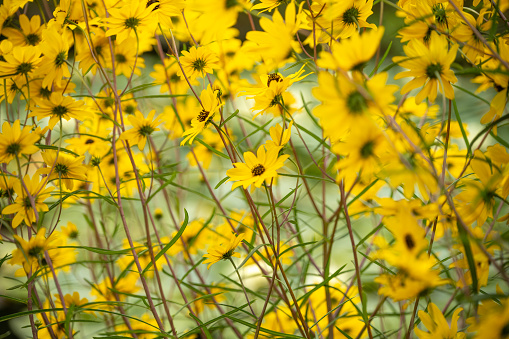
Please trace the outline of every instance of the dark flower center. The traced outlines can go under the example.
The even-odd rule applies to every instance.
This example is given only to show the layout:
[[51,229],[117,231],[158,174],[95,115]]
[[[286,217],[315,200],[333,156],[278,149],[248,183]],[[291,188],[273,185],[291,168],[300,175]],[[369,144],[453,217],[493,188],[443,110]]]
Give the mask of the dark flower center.
[[203,122],[207,120],[208,117],[210,112],[206,111],[207,110],[202,110],[199,114],[197,118],[197,119],[199,122]]
[[405,235],[405,243],[408,249],[411,250],[415,247],[415,243],[411,235],[410,234],[406,234],[408,235]]
[[144,125],[142,126],[141,126],[138,132],[139,134],[143,136],[147,136],[153,133],[154,132],[154,128],[152,126],[148,125]]
[[206,61],[202,59],[196,59],[196,60],[192,62],[192,68],[196,71],[203,71],[203,70],[206,65]]
[[349,95],[347,99],[347,106],[351,113],[356,114],[360,114],[367,109],[367,102],[363,95],[360,92],[356,91],[349,94]]
[[128,59],[124,56],[126,55],[120,54],[115,54],[115,59],[117,63],[125,63],[127,60]]
[[85,143],[85,144],[89,145],[87,144],[93,144],[95,141],[92,139],[90,138],[86,140]]
[[67,52],[63,51],[59,53],[58,53],[55,59],[55,64],[58,68],[59,67],[65,62],[67,56]]
[[28,250],[28,255],[34,257],[38,256],[44,249],[43,247],[39,246],[34,246]]
[[125,20],[124,25],[127,28],[136,29],[137,25],[138,26],[140,22],[141,21],[137,18],[132,17]]
[[265,172],[265,167],[261,164],[259,164],[253,168],[252,171],[252,175],[256,176],[260,176],[261,175]]
[[26,74],[30,73],[33,69],[35,67],[31,64],[33,63],[25,62],[20,64],[19,64],[16,69],[16,73],[19,74]]
[[347,25],[351,25],[356,23],[357,22],[358,22],[359,13],[359,9],[355,7],[351,7],[343,13],[343,22]]
[[68,173],[69,169],[67,165],[61,164],[56,164],[55,167],[55,172],[56,172],[61,176],[66,176]]
[[55,106],[52,110],[52,113],[57,116],[59,117],[63,117],[67,112],[68,114],[68,108],[62,105],[57,105],[59,106]]
[[36,34],[33,33],[26,35],[25,39],[27,44],[33,46],[37,45],[40,41],[41,40],[39,36]]
[[272,107],[279,104],[282,98],[282,95],[279,94],[275,96],[274,97],[271,102],[270,101],[269,107]]
[[43,98],[48,99],[50,98],[52,91],[49,89],[45,87],[41,87],[40,91],[39,92],[39,93]]
[[16,155],[20,152],[21,148],[21,145],[18,143],[12,143],[7,146],[6,153],[10,155]]
[[270,83],[273,81],[280,82],[284,81],[283,80],[279,74],[275,73],[272,73],[268,75],[267,86],[268,87],[270,87]]
[[226,260],[230,259],[233,254],[234,250],[235,249],[230,249],[230,250],[224,253],[221,258],[222,260]]
[[442,65],[438,64],[431,64],[427,66],[426,71],[426,75],[431,79],[435,79],[439,78],[436,76],[439,75],[442,73]]
[[361,157],[364,159],[371,157],[373,154],[374,147],[375,145],[373,141],[367,141],[362,147],[360,151]]

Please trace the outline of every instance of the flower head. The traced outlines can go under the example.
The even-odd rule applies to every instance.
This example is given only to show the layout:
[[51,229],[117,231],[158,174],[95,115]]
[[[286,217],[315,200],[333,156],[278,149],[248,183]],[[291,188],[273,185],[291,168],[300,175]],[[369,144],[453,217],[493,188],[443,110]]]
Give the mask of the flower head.
[[33,107],[29,117],[36,117],[40,120],[46,117],[50,117],[48,125],[52,130],[60,119],[70,120],[72,118],[82,121],[89,116],[89,112],[84,107],[84,102],[75,100],[69,96],[63,96],[61,93],[53,92],[48,100],[36,100],[38,107]]
[[143,150],[145,146],[147,138],[154,132],[160,129],[156,127],[162,123],[161,114],[154,118],[155,110],[153,110],[148,114],[147,118],[144,118],[142,112],[136,111],[134,116],[129,116],[129,120],[133,126],[133,128],[123,133],[121,137],[122,140],[128,140],[132,145],[137,144],[139,149]]
[[466,338],[466,334],[461,332],[457,332],[458,327],[457,324],[459,317],[459,313],[463,310],[461,307],[456,309],[453,314],[450,328],[444,316],[438,307],[433,303],[428,304],[428,313],[421,310],[418,313],[420,319],[429,331],[430,332],[424,332],[416,327],[414,331],[419,339],[447,338],[456,339],[461,339]]
[[235,252],[235,249],[244,238],[244,233],[238,235],[232,234],[229,244],[225,247],[221,242],[221,244],[208,249],[208,253],[203,256],[208,259],[204,261],[203,260],[203,264],[209,263],[206,269],[209,269],[213,264],[218,262],[221,260],[228,260],[234,257],[240,257],[239,253]]
[[146,30],[151,33],[151,29],[155,27],[155,23],[151,18],[152,11],[154,10],[157,5],[157,1],[147,6],[147,1],[133,0],[128,2],[122,7],[109,9],[110,16],[104,20],[108,22],[104,25],[109,28],[106,32],[107,37],[115,35],[117,43],[120,43],[129,37],[136,38],[136,33],[140,33],[141,31]]
[[[182,52],[183,55],[180,59],[184,73],[188,78],[193,79],[199,77],[203,77],[205,73],[213,74],[213,69],[219,68],[219,60],[216,54],[211,50],[207,47],[201,46],[197,48],[193,46],[187,51]],[[179,76],[184,77],[181,69],[178,73]]]
[[424,98],[428,98],[431,102],[435,101],[437,94],[437,85],[448,99],[454,99],[454,92],[451,83],[455,83],[457,79],[450,67],[455,59],[458,45],[454,45],[449,49],[447,40],[444,36],[440,36],[434,32],[430,36],[429,47],[419,40],[412,40],[403,48],[407,57],[394,57],[393,61],[397,63],[402,67],[410,70],[402,72],[395,76],[395,79],[400,79],[406,77],[414,77],[414,79],[407,83],[401,90],[402,93],[406,93],[413,89],[424,86],[416,97],[416,102],[420,103]]
[[180,143],[181,146],[188,142],[192,143],[195,137],[202,131],[206,128],[212,119],[215,113],[222,105],[217,95],[216,90],[213,90],[210,85],[206,89],[201,92],[200,97],[202,109],[196,118],[192,119],[191,124],[191,128],[183,132],[182,136],[185,136],[184,140]]
[[12,126],[7,122],[4,122],[0,136],[0,163],[8,163],[14,158],[23,154],[29,155],[35,153],[40,149],[34,144],[39,140],[39,136],[31,132],[31,126],[26,126],[20,131],[20,121],[16,120]]
[[83,181],[86,180],[86,168],[83,163],[85,156],[77,157],[61,151],[57,153],[55,150],[49,150],[41,154],[47,167],[40,168],[37,173],[49,175],[49,180],[58,179],[62,181],[66,188],[72,190],[74,186],[74,180],[79,180]]
[[285,161],[290,155],[286,155],[278,156],[280,148],[276,147],[269,148],[267,153],[263,145],[258,148],[256,157],[252,152],[245,152],[244,155],[245,163],[234,163],[235,168],[227,170],[226,174],[231,178],[227,181],[237,181],[232,186],[232,190],[241,185],[246,190],[251,184],[253,191],[255,187],[259,188],[265,180],[269,181],[277,176],[277,170],[283,166]]
[[16,228],[23,220],[27,226],[31,226],[36,220],[34,208],[39,212],[44,212],[49,210],[48,206],[43,202],[50,196],[50,192],[54,189],[53,187],[45,188],[44,187],[46,181],[39,181],[39,175],[34,175],[31,179],[27,174],[23,179],[30,196],[27,195],[25,189],[19,181],[14,184],[14,190],[17,195],[16,199],[13,204],[7,206],[2,210],[2,214],[16,214],[12,221],[12,227]]

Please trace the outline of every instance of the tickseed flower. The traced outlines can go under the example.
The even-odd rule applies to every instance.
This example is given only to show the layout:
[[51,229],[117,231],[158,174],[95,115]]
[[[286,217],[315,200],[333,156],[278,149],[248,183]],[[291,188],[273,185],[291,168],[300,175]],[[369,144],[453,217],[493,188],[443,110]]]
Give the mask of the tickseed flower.
[[39,139],[38,135],[31,133],[31,126],[26,126],[20,131],[20,121],[16,120],[12,126],[7,122],[4,122],[0,136],[0,163],[8,163],[17,156],[24,154],[30,155],[35,153],[40,149],[34,145]]
[[[12,227],[16,228],[23,220],[27,226],[31,226],[36,220],[34,211],[30,199],[27,195],[25,189],[19,181],[14,184],[14,190],[17,195],[16,199],[13,204],[7,206],[2,210],[2,214],[16,214],[12,221]],[[50,192],[54,189],[53,187],[43,188],[45,180],[39,182],[39,176],[35,175],[31,178],[26,174],[23,180],[27,189],[34,201],[34,206],[38,212],[44,212],[49,210],[48,206],[43,201],[50,197]]]
[[228,260],[234,257],[240,258],[240,254],[234,251],[236,248],[244,238],[244,233],[238,235],[232,234],[229,244],[225,246],[221,243],[220,245],[214,246],[208,249],[208,253],[203,256],[203,257],[208,259],[204,261],[203,260],[203,264],[209,263],[206,269],[209,269],[213,264],[218,262],[221,260]]
[[456,309],[453,314],[450,328],[444,316],[438,307],[433,303],[428,304],[428,313],[421,310],[418,313],[420,319],[423,324],[430,332],[425,332],[416,327],[413,330],[419,339],[447,338],[456,339],[461,339],[466,338],[466,334],[462,332],[457,332],[458,328],[457,324],[459,317],[459,313],[464,309],[460,307]]
[[[214,69],[219,69],[219,60],[216,54],[206,46],[201,46],[197,48],[193,46],[187,51],[182,51],[183,56],[179,58],[181,63],[185,74],[189,79],[194,79],[198,77],[204,77],[204,73],[208,73],[212,74]],[[181,70],[177,72],[180,77],[185,78]]]
[[349,39],[344,39],[339,42],[332,45],[332,53],[328,52],[322,52],[318,61],[318,66],[323,68],[334,69],[339,68],[346,71],[354,70],[361,71],[369,60],[374,56],[379,45],[384,32],[384,27],[379,27],[379,30],[371,30],[366,32],[361,35],[356,31],[354,31]]
[[70,73],[66,61],[68,55],[69,45],[66,38],[54,29],[46,29],[43,33],[43,41],[40,45],[40,50],[44,55],[40,66],[37,72],[45,75],[42,83],[42,87],[51,87],[53,81],[57,86],[61,86],[63,77],[70,78]]
[[347,0],[345,1],[338,1],[334,3],[326,14],[334,16],[329,19],[334,19],[339,18],[339,20],[335,20],[334,31],[340,32],[339,36],[335,37],[343,39],[351,36],[354,32],[359,30],[364,27],[376,29],[376,25],[367,22],[367,18],[372,14],[373,0]]
[[454,92],[451,83],[455,83],[457,79],[450,67],[455,59],[458,45],[453,45],[449,51],[448,42],[444,36],[439,36],[436,32],[432,32],[428,47],[421,41],[417,40],[413,40],[403,47],[406,56],[394,57],[393,61],[403,67],[409,69],[396,75],[394,79],[399,79],[407,77],[414,77],[414,79],[404,85],[400,92],[403,94],[407,93],[413,89],[424,86],[416,97],[416,104],[427,98],[432,102],[436,100],[438,86],[447,99],[454,99]]
[[133,126],[133,128],[125,132],[121,135],[120,139],[129,141],[131,145],[137,144],[139,149],[143,150],[146,144],[147,138],[149,136],[154,132],[160,129],[156,127],[162,123],[161,114],[154,118],[155,110],[151,110],[147,117],[148,118],[144,118],[142,112],[136,111],[134,116],[132,115],[128,117],[129,120]]
[[41,62],[41,52],[39,48],[35,46],[28,46],[24,47],[20,46],[15,46],[12,51],[12,53],[2,55],[5,61],[0,61],[0,77],[29,76],[37,69]]
[[37,46],[42,40],[42,36],[41,34],[44,27],[45,26],[41,26],[41,19],[39,15],[35,15],[30,19],[24,14],[19,15],[19,22],[21,30],[9,27],[2,30],[2,35],[6,36],[9,40],[15,46]]
[[90,115],[88,111],[84,107],[84,102],[75,100],[69,96],[64,96],[60,93],[55,92],[51,94],[49,100],[36,100],[38,107],[33,107],[29,117],[36,117],[40,120],[46,117],[50,117],[48,125],[50,129],[54,128],[57,122],[61,119],[69,120],[72,118],[82,121]]
[[73,181],[74,179],[83,181],[86,180],[86,168],[83,163],[85,156],[75,157],[62,151],[57,152],[53,150],[49,150],[42,153],[43,159],[47,167],[41,168],[38,171],[39,174],[44,174],[49,175],[49,181],[56,179],[54,183],[58,184],[59,180],[60,178],[67,189],[72,190],[74,186]]
[[136,38],[135,32],[139,33],[144,30],[150,31],[154,27],[155,21],[151,19],[151,13],[157,5],[157,1],[147,6],[147,1],[133,0],[128,2],[122,7],[109,9],[110,16],[104,20],[108,22],[104,25],[109,28],[106,32],[106,37],[116,35],[116,42],[121,43],[129,37]]
[[293,121],[291,121],[288,126],[284,131],[282,127],[279,123],[275,126],[270,128],[269,131],[271,138],[271,140],[267,140],[265,144],[267,149],[269,149],[273,147],[278,147],[276,148],[281,149],[290,140],[291,134],[291,128],[293,124]]
[[234,164],[235,168],[227,170],[226,174],[231,178],[227,181],[237,181],[232,186],[232,190],[239,186],[243,186],[245,190],[251,185],[252,190],[261,186],[265,180],[269,181],[277,176],[277,170],[283,166],[286,159],[288,159],[289,155],[283,155],[278,157],[280,147],[272,147],[266,152],[263,145],[258,148],[256,157],[252,152],[245,152],[244,155],[245,163],[239,162]]
[[183,141],[180,144],[181,146],[188,142],[191,144],[196,136],[202,131],[206,128],[212,119],[215,113],[223,104],[219,100],[216,91],[212,89],[210,85],[206,89],[201,92],[200,97],[202,108],[197,117],[191,120],[191,128],[183,132],[182,137],[185,137]]

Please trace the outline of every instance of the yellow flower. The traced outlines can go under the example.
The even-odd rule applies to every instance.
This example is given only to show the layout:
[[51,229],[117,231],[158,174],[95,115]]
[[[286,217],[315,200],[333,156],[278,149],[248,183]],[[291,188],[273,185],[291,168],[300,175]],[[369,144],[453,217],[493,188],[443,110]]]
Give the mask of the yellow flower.
[[32,107],[32,111],[28,117],[36,117],[40,120],[46,117],[50,117],[48,125],[52,130],[60,119],[70,120],[72,118],[82,121],[86,119],[91,114],[85,109],[83,101],[77,101],[68,95],[64,97],[61,93],[53,92],[48,100],[35,99],[38,107]]
[[239,186],[243,186],[245,190],[251,185],[252,190],[261,186],[265,180],[269,181],[277,176],[277,170],[283,166],[285,161],[290,155],[283,155],[278,157],[279,149],[278,147],[271,148],[266,152],[263,145],[258,148],[256,157],[252,152],[245,152],[244,155],[245,163],[239,162],[234,164],[235,168],[227,170],[226,174],[231,178],[227,181],[237,181],[232,186],[232,190]]
[[35,15],[30,19],[24,14],[19,15],[19,22],[21,30],[14,29],[9,27],[2,30],[2,35],[6,36],[9,40],[15,46],[37,46],[41,42],[42,38],[41,34],[44,27],[40,25],[41,19],[39,15]]
[[376,29],[376,25],[368,23],[366,20],[372,14],[373,0],[348,0],[344,1],[340,1],[334,2],[327,14],[334,16],[328,19],[332,19],[339,18],[339,20],[334,20],[334,31],[340,31],[339,35],[334,37],[343,39],[351,36],[354,32],[366,27]]
[[291,130],[293,123],[293,121],[291,121],[287,128],[283,131],[282,125],[278,124],[275,126],[270,128],[269,131],[271,138],[271,140],[267,140],[265,144],[267,149],[269,149],[273,147],[278,147],[276,148],[280,149],[290,140],[291,134]]
[[2,127],[2,132],[0,135],[0,163],[8,163],[14,158],[23,154],[27,154],[28,155],[36,153],[39,149],[35,144],[39,140],[39,136],[31,132],[31,126],[26,126],[20,131],[20,121],[16,120],[12,126],[6,120]]
[[53,29],[46,29],[43,33],[43,41],[40,45],[40,49],[43,54],[44,55],[40,66],[38,69],[37,73],[44,75],[42,87],[50,87],[54,82],[57,86],[61,86],[63,77],[70,78],[70,73],[66,61],[68,55],[69,45],[65,36],[63,36]]
[[182,137],[185,137],[180,144],[181,146],[188,142],[191,144],[196,136],[202,131],[206,128],[212,119],[215,113],[223,104],[219,100],[216,91],[212,89],[210,85],[205,89],[201,92],[200,97],[202,109],[196,118],[193,118],[191,122],[191,128],[183,132]]
[[418,40],[413,40],[403,47],[406,57],[394,57],[393,61],[403,67],[409,69],[396,75],[394,79],[399,79],[407,77],[415,77],[412,80],[405,84],[401,90],[402,95],[414,89],[424,86],[416,96],[416,102],[420,103],[424,98],[428,98],[431,102],[435,101],[437,94],[437,85],[446,98],[450,99],[454,99],[454,91],[451,84],[457,81],[453,71],[449,68],[455,59],[458,45],[454,45],[449,49],[447,40],[444,36],[440,36],[434,32],[430,36],[429,46]]
[[218,245],[208,249],[208,253],[203,256],[203,257],[208,259],[202,262],[204,264],[209,263],[206,269],[209,269],[213,264],[218,262],[221,260],[228,260],[232,258],[232,257],[236,257],[240,258],[240,254],[234,251],[239,244],[244,238],[244,233],[237,235],[233,234],[228,245],[224,247],[222,243]]
[[121,135],[120,139],[129,141],[131,146],[137,144],[139,149],[142,150],[144,149],[147,139],[152,133],[160,129],[156,127],[162,123],[161,114],[154,118],[155,110],[151,110],[147,117],[148,118],[144,118],[142,112],[136,111],[134,116],[127,117],[133,126],[133,128],[125,132]]
[[86,174],[87,170],[83,163],[85,156],[75,157],[63,151],[58,152],[53,150],[49,150],[42,153],[43,159],[47,167],[41,168],[37,171],[40,174],[49,175],[48,181],[57,179],[56,184],[58,185],[60,179],[68,190],[72,190],[74,186],[73,180],[86,181]]
[[[127,38],[121,43],[115,43],[115,73],[118,75],[122,74],[128,78],[130,77],[133,72],[136,75],[141,75],[141,71],[140,68],[145,68],[144,59],[138,55],[136,58],[136,49],[132,47],[135,46],[136,42],[135,38]],[[135,64],[136,68],[132,71]]]
[[462,332],[458,333],[457,323],[459,318],[459,313],[464,309],[460,307],[456,309],[453,314],[450,328],[444,316],[438,307],[433,303],[428,304],[428,313],[421,310],[418,313],[419,317],[424,325],[431,332],[425,332],[416,327],[413,329],[419,339],[461,339],[466,338],[466,334]]
[[23,47],[21,46],[15,46],[12,51],[12,53],[4,54],[3,57],[6,61],[0,61],[0,76],[4,77],[25,76],[29,76],[37,69],[41,62],[41,52],[38,47],[30,46]]
[[109,9],[109,17],[103,20],[107,22],[105,26],[109,28],[106,32],[106,37],[116,35],[116,42],[120,44],[129,37],[136,38],[136,33],[139,33],[145,30],[148,32],[153,33],[153,29],[155,29],[155,21],[151,19],[152,12],[157,5],[157,1],[147,6],[147,1],[131,0],[122,7]]
[[12,252],[12,259],[8,262],[12,265],[20,265],[24,267],[17,272],[15,276],[23,276],[23,270],[26,274],[30,273],[35,274],[38,270],[42,271],[38,273],[51,276],[50,271],[45,258],[45,252],[46,250],[55,269],[60,269],[69,270],[69,265],[75,262],[76,251],[70,248],[63,248],[66,244],[65,238],[61,236],[59,232],[55,231],[46,238],[46,229],[41,227],[38,232],[27,241],[16,235],[14,237],[19,247]]
[[384,27],[381,27],[377,30],[371,30],[361,35],[355,30],[350,38],[342,40],[338,43],[332,44],[332,53],[328,52],[322,52],[318,61],[318,66],[327,69],[337,69],[339,68],[346,71],[355,70],[361,71],[369,60],[373,57],[379,45],[384,32]]
[[300,52],[300,45],[294,40],[294,36],[297,32],[299,28],[301,20],[301,13],[296,13],[295,4],[292,2],[287,5],[285,12],[285,20],[278,11],[273,11],[272,20],[262,17],[259,22],[264,31],[250,31],[246,34],[246,38],[249,42],[246,46],[246,51],[260,56],[264,61],[276,65],[289,58],[293,50]]
[[[204,77],[206,72],[212,74],[214,69],[219,69],[219,60],[216,54],[211,50],[207,47],[201,46],[197,48],[193,46],[187,51],[182,51],[183,56],[180,57],[180,61],[184,72],[186,76],[190,79],[194,79],[198,77]],[[184,77],[182,70],[178,70],[178,75],[183,78]]]
[[[36,220],[35,215],[30,198],[26,193],[25,189],[19,181],[14,184],[14,190],[17,195],[16,199],[13,204],[7,206],[2,210],[2,214],[16,214],[12,221],[12,227],[15,228],[24,220],[27,226],[31,226]],[[48,206],[43,202],[50,196],[50,192],[55,188],[52,187],[44,188],[45,181],[40,182],[38,176],[39,175],[34,175],[32,179],[26,174],[23,180],[30,195],[33,199],[34,205],[38,212],[44,212],[49,210]]]

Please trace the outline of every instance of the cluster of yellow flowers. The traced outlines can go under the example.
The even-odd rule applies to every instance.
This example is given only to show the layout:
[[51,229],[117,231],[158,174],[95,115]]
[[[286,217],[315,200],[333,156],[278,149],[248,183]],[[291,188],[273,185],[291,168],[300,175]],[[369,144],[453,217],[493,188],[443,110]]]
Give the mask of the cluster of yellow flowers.
[[0,322],[28,314],[25,334],[37,338],[122,337],[145,338],[223,337],[252,338],[359,338],[390,337],[396,333],[423,338],[504,338],[509,336],[509,276],[507,272],[509,201],[509,146],[508,131],[509,41],[508,0],[400,0],[396,2],[365,0],[35,0],[4,0],[0,6],[0,242],[5,250],[0,261],[2,286],[16,282],[28,292],[22,299],[28,311],[1,317]]

